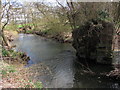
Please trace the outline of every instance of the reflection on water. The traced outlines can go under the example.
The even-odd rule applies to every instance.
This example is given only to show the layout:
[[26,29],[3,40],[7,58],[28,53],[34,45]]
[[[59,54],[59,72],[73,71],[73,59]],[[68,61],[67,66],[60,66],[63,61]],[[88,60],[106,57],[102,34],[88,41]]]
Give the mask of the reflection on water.
[[54,41],[49,40],[38,36],[37,35],[33,35],[19,34],[19,38],[14,42],[18,45],[17,46],[16,50],[25,52],[30,56],[31,60],[30,62],[35,63],[37,63],[43,61],[52,57],[56,55],[61,52],[61,51],[66,50],[72,49],[73,50],[72,46],[68,44],[61,44]]
[[[119,87],[120,89],[120,85],[119,82],[115,82],[108,79],[104,77],[97,76],[93,76],[88,74],[84,74],[81,72],[81,68],[82,68],[76,61],[75,52],[71,45],[70,44],[66,44],[60,43],[47,39],[41,37],[36,35],[33,35],[19,34],[19,37],[13,42],[17,45],[16,49],[17,51],[21,51],[26,52],[28,56],[30,56],[31,61],[30,59],[28,66],[31,66],[31,64],[42,63],[49,67],[50,71],[51,69],[52,75],[50,76],[38,76],[40,81],[42,81],[45,87],[54,88],[73,88],[71,87],[80,88],[117,88]],[[108,66],[90,66],[91,69],[95,71],[93,72],[105,72],[110,70],[112,68]],[[38,65],[37,67],[39,67]]]
[[92,75],[86,74],[81,72],[80,68],[82,68],[79,64],[75,63],[75,68],[76,66],[75,70],[74,81],[74,87],[77,88],[120,88],[120,82],[116,82],[115,80],[115,82],[112,80],[111,80],[108,78],[104,76],[101,76],[97,73],[101,72],[102,73],[109,71],[112,67],[108,66],[103,66],[101,67],[100,65],[96,66],[91,66],[90,69],[91,69],[95,72],[97,72],[95,73],[99,75]]

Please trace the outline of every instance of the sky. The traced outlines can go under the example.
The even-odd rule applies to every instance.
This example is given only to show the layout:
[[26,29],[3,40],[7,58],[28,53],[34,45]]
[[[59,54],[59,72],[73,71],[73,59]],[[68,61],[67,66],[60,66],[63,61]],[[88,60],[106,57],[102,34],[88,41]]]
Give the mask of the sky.
[[[44,2],[42,1],[47,2],[56,3],[56,0],[10,0],[11,1],[15,1],[23,3],[26,2]],[[66,0],[59,0],[57,1],[63,2]],[[2,0],[2,2],[9,1],[9,0]]]
[[18,0],[22,2],[28,1],[26,2],[33,2],[38,1],[41,2],[39,1],[43,2],[41,1],[50,2],[56,2],[56,0]]
[[[49,3],[49,2],[54,5],[55,4],[57,3],[56,0],[10,0],[11,1],[15,1],[19,2],[23,4],[26,2],[43,2],[43,1],[47,3]],[[78,2],[104,2],[108,1],[106,2],[115,1],[115,2],[118,1],[116,2],[120,1],[120,0],[73,0],[71,1]],[[57,0],[61,3],[64,4],[66,0]],[[9,1],[9,0],[2,0],[2,2]],[[67,0],[69,1],[71,0]]]
[[[50,4],[54,6],[57,4],[56,0],[10,0],[11,1],[15,2],[13,1],[15,1],[19,3],[23,4],[27,2],[43,2],[44,1],[46,3]],[[65,5],[65,1],[67,0],[58,0],[61,4]],[[4,2],[9,1],[9,0],[2,0],[2,2]]]

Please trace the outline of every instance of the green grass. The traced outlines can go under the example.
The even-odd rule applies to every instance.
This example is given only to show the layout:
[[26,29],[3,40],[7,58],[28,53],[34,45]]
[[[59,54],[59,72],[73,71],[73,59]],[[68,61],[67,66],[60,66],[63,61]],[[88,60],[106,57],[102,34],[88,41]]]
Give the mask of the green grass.
[[24,54],[21,52],[15,52],[14,50],[10,50],[2,49],[2,56],[9,56],[14,57],[12,58],[18,57]]
[[42,83],[41,82],[38,82],[34,83],[35,88],[41,88],[39,89],[43,88]]
[[7,74],[16,72],[16,70],[14,66],[5,64],[2,66],[2,69],[0,71],[1,74],[4,78]]
[[32,84],[33,87],[38,89],[42,89],[43,87],[42,83],[38,81],[34,83],[34,82],[31,81],[33,80],[30,80],[27,82],[25,80],[21,80],[25,83],[27,83],[29,82],[31,85],[27,84],[28,85],[23,86],[26,88],[30,88],[31,86]]
[[5,28],[5,30],[13,30],[13,31],[17,30],[17,25],[13,24],[9,24],[11,25],[7,25]]
[[15,67],[11,65],[9,66],[6,67],[6,68],[8,72],[8,73],[12,73],[16,72]]
[[2,56],[8,56],[9,55],[9,51],[4,49],[2,49]]
[[28,30],[30,31],[28,31],[27,29],[26,33],[32,33],[33,31]]
[[33,26],[33,24],[28,24],[30,23],[27,24],[17,25],[18,28],[21,28],[25,26]]
[[0,72],[2,75],[2,76],[7,74],[7,71],[5,70],[0,70]]

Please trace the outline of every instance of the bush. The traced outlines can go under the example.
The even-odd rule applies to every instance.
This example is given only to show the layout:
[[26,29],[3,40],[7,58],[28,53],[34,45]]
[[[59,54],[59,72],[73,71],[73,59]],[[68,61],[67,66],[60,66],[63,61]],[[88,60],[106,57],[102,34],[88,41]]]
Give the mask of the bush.
[[4,49],[2,49],[2,56],[8,56],[9,55],[9,51]]
[[8,50],[2,49],[2,56],[10,56],[14,58],[17,57],[21,56],[25,53],[21,52],[16,52],[13,50]]
[[98,11],[98,18],[99,20],[108,21],[109,22],[110,21],[111,23],[112,19],[107,11],[101,10],[102,11]]

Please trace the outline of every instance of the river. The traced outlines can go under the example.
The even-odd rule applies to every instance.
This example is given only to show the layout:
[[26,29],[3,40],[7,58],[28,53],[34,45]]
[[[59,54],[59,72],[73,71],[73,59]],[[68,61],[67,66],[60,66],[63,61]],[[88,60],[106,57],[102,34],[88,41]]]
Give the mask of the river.
[[[77,63],[75,52],[75,51],[72,45],[65,43],[61,43],[54,41],[50,39],[45,39],[44,37],[36,36],[38,35],[26,34],[19,34],[18,38],[13,42],[16,46],[15,50],[24,52],[30,57],[30,61],[29,61],[27,66],[25,67],[32,67],[32,65],[38,64],[37,68],[38,66],[39,68],[39,63],[42,63],[47,66],[52,74],[40,76],[37,76],[38,79],[43,82],[44,87],[55,88],[120,88],[120,82],[111,80],[105,77],[96,76],[88,75],[90,74],[85,74],[81,72],[82,68],[78,61]],[[101,72],[105,72],[110,71],[110,70],[112,67],[104,65],[103,66],[99,65],[95,66],[95,65],[89,67],[93,70],[93,71],[97,73]]]

